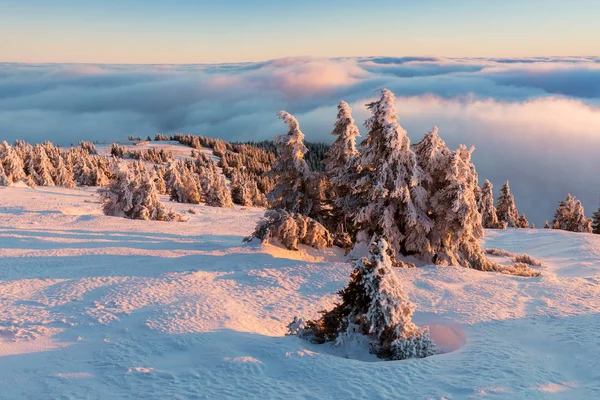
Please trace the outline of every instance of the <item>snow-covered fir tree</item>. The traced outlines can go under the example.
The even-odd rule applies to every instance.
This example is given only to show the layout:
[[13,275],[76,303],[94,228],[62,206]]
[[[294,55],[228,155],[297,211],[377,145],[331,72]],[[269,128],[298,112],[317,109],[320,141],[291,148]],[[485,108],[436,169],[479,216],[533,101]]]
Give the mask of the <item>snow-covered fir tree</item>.
[[330,233],[323,225],[311,218],[297,213],[291,213],[284,210],[267,210],[263,218],[259,221],[253,234],[243,240],[247,242],[255,238],[260,239],[262,243],[268,243],[271,239],[276,239],[289,250],[298,250],[298,243],[319,249],[333,246],[333,242]]
[[403,254],[417,254],[425,258],[431,258],[432,254],[427,235],[431,227],[431,221],[427,215],[427,193],[418,183],[422,177],[417,165],[415,154],[410,148],[410,142],[405,130],[399,125],[395,107],[395,96],[390,90],[383,89],[379,100],[366,105],[372,114],[365,123],[368,133],[361,145],[359,175],[352,188],[352,196],[357,207],[354,218],[362,237],[370,237],[374,234],[383,236],[394,250]]
[[0,162],[0,186],[9,186],[9,181],[7,176],[5,173],[4,168],[2,162]]
[[479,209],[482,217],[482,224],[484,228],[493,229],[503,229],[504,225],[499,222],[498,219],[496,209],[494,203],[493,186],[490,181],[486,179],[483,186],[481,190],[479,205]]
[[119,163],[114,173],[115,179],[109,186],[106,194],[103,200],[103,211],[105,215],[113,216],[130,217],[133,206],[133,198],[136,185],[133,175],[128,167],[126,163]]
[[558,209],[555,213],[552,225],[553,229],[560,229],[573,232],[585,232],[592,233],[592,220],[585,218],[584,209],[580,201],[570,194],[568,194],[567,198],[560,202]]
[[369,256],[352,262],[354,269],[351,275],[351,279],[347,286],[339,292],[343,301],[332,310],[324,313],[319,320],[309,321],[303,326],[297,323],[292,333],[316,343],[321,343],[335,341],[336,345],[340,345],[357,335],[362,335],[368,339],[370,352],[381,358],[389,360],[400,360],[410,358],[423,358],[436,353],[435,346],[429,335],[428,328],[418,328],[411,320],[415,308],[404,291],[401,283],[393,269],[394,252],[384,239],[374,239],[369,248]]
[[470,158],[474,149],[461,145],[457,150],[451,151],[438,135],[436,127],[425,136],[423,140],[415,145],[418,164],[426,175],[420,184],[427,190],[427,213],[432,222],[428,234],[430,251],[433,255],[431,259],[437,265],[459,265],[480,270],[499,270],[501,266],[486,257],[478,242],[484,233],[475,195],[478,184],[478,177]]
[[161,202],[153,180],[151,176],[143,165],[131,166],[125,163],[119,163],[114,173],[115,177],[114,181],[108,186],[108,189],[103,198],[103,210],[106,215],[127,217],[133,219],[168,221],[183,221],[183,217],[179,214],[167,209]]
[[311,172],[304,158],[307,149],[303,142],[305,136],[300,129],[298,122],[292,115],[284,111],[280,111],[278,117],[284,121],[289,130],[287,134],[278,136],[274,139],[277,146],[277,157],[276,161],[272,167],[271,175],[275,177],[276,185],[272,191],[267,196],[269,201],[270,207],[276,209],[283,209],[292,212],[297,212],[306,215],[310,213],[313,205],[307,194],[307,183],[311,176]]
[[154,168],[153,173],[153,179],[156,186],[156,188],[160,194],[168,194],[167,191],[166,182],[164,178],[165,173],[165,169],[164,166],[160,165],[156,165]]
[[208,159],[204,161],[206,166],[198,166],[201,187],[205,195],[205,203],[210,206],[228,208],[233,208],[233,201],[231,197],[231,193],[226,183],[225,177],[220,173],[218,171],[214,162]]
[[337,231],[346,232],[348,229],[348,223],[351,215],[355,210],[355,205],[352,201],[351,190],[357,176],[358,160],[359,153],[356,147],[356,141],[360,134],[358,128],[355,124],[351,114],[351,107],[344,101],[340,101],[337,107],[338,111],[334,128],[331,134],[338,137],[325,155],[324,166],[326,175],[331,185],[330,190],[333,192],[335,208],[332,213],[333,215],[333,228]]
[[600,206],[596,212],[595,211],[592,217],[592,232],[595,234],[600,234]]
[[64,162],[63,158],[60,155],[56,157],[56,163],[54,179],[56,185],[61,186],[67,188],[74,188],[76,185],[73,176],[73,172],[69,170]]
[[133,208],[131,212],[131,218],[147,220],[157,220],[161,221],[168,220],[172,220],[172,212],[171,215],[160,201],[159,193],[149,172],[145,167],[139,179],[139,184],[134,193],[133,200]]
[[259,190],[255,180],[251,179],[245,172],[244,170],[236,169],[232,172],[231,181],[231,192],[232,200],[236,203],[245,206],[249,206],[266,207],[268,204],[267,200],[263,193]]
[[500,191],[501,193],[498,199],[497,208],[496,206],[498,220],[501,222],[505,222],[509,227],[519,227],[519,214],[516,207],[513,196],[510,190],[510,186],[508,181],[502,186]]
[[182,180],[179,171],[178,165],[179,161],[172,161],[169,165],[165,174],[166,188],[167,192],[170,196],[171,200],[178,202],[185,202],[186,197],[184,188]]
[[525,214],[523,212],[519,218],[517,227],[522,228],[527,228],[529,227],[529,223],[527,219]]
[[0,161],[3,165],[6,176],[9,184],[12,184],[25,179],[26,173],[25,175],[23,160],[15,149],[5,141],[3,141],[0,147]]
[[544,229],[550,229],[550,226],[548,221],[546,220],[545,222]]

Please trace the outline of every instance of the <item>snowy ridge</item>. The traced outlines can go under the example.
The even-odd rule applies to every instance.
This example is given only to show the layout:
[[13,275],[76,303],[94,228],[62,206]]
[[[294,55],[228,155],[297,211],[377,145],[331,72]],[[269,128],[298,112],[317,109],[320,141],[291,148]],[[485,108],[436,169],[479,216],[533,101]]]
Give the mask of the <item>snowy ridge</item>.
[[527,253],[542,261],[542,277],[524,278],[457,267],[428,267],[395,270],[416,310],[414,321],[419,325],[430,325],[433,338],[446,353],[419,360],[383,362],[363,350],[360,343],[336,349],[333,345],[314,345],[294,337],[284,336],[287,324],[297,315],[315,317],[338,300],[334,293],[346,284],[351,268],[336,249],[288,251],[276,245],[242,244],[241,239],[252,231],[263,212],[262,208],[227,209],[169,202],[177,212],[196,211],[185,224],[131,220],[102,216],[95,189],[30,188],[0,188],[0,367],[1,398],[150,398],[331,398],[596,398],[600,396],[600,343],[596,337],[600,319],[600,236],[551,230],[515,229],[486,231],[485,247],[503,248],[514,253]]

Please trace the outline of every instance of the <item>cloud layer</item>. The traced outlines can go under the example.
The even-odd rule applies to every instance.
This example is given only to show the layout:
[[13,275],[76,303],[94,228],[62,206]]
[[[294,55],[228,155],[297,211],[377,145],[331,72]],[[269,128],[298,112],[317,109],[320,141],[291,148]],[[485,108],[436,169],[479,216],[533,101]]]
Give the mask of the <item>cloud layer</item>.
[[309,141],[332,141],[329,135],[334,120],[337,101],[344,99],[353,105],[356,121],[363,121],[367,115],[364,104],[375,96],[377,89],[387,87],[397,94],[399,115],[412,140],[417,141],[434,125],[438,125],[442,137],[453,147],[461,143],[477,146],[474,158],[481,180],[488,178],[497,188],[505,180],[510,180],[519,208],[538,224],[551,217],[558,202],[570,192],[582,199],[589,215],[596,209],[600,187],[600,158],[595,154],[600,145],[600,58],[477,59],[448,59],[428,57],[372,57],[345,59],[290,58],[257,63],[213,65],[72,65],[0,64],[0,139],[11,141],[18,138],[33,142],[49,140],[65,145],[82,139],[107,141],[121,140],[131,133],[144,136],[156,133],[184,132],[235,140],[262,140],[284,132],[286,128],[274,116],[282,108],[296,115]]

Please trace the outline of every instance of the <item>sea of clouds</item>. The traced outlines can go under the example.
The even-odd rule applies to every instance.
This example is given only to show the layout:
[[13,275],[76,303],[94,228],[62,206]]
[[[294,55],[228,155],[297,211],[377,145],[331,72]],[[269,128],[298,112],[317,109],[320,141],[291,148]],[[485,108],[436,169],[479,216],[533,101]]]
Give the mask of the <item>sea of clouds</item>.
[[461,143],[475,146],[474,160],[481,180],[490,179],[497,191],[504,180],[510,180],[518,208],[538,225],[551,218],[558,203],[569,191],[582,200],[589,216],[597,208],[600,186],[600,58],[458,59],[419,57],[368,57],[339,59],[292,58],[256,63],[209,65],[108,65],[0,63],[0,140],[23,139],[30,142],[49,140],[64,145],[83,140],[118,141],[132,134],[144,137],[159,132],[166,133],[183,132],[240,141],[269,139],[287,131],[275,115],[282,108],[297,116],[307,140],[332,142],[330,134],[335,118],[337,102],[342,99],[349,102],[363,134],[362,122],[368,116],[364,104],[377,97],[377,90],[386,87],[397,93],[397,112],[412,141],[416,142],[435,125],[439,127],[441,136],[452,148]]

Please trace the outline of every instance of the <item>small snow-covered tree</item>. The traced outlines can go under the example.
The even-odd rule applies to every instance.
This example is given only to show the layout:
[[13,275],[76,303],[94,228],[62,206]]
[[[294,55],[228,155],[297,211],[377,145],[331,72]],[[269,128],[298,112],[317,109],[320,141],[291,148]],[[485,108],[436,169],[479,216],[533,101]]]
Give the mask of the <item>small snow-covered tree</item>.
[[494,203],[493,186],[490,181],[486,179],[483,186],[481,190],[480,201],[479,200],[480,211],[482,218],[482,224],[484,228],[493,229],[502,229],[505,227],[498,220],[496,209]]
[[115,179],[108,187],[103,199],[103,210],[106,215],[127,217],[133,219],[168,221],[183,221],[183,217],[179,214],[167,209],[160,201],[159,195],[152,178],[144,166],[143,170],[139,165],[131,168],[125,162],[118,164],[114,173]]
[[276,181],[276,185],[272,191],[268,193],[268,197],[271,208],[286,210],[292,212],[298,212],[305,215],[309,214],[312,208],[312,201],[308,197],[306,191],[307,182],[311,177],[311,172],[304,158],[308,150],[303,142],[305,136],[300,129],[298,122],[292,115],[284,111],[280,111],[278,116],[287,125],[289,130],[287,134],[278,136],[274,139],[277,146],[277,158],[271,170],[271,175],[275,177]]
[[226,183],[225,177],[217,171],[216,166],[212,160],[208,160],[208,164],[204,167],[199,167],[200,182],[202,189],[205,194],[205,202],[208,206],[228,208],[233,208],[233,201],[231,197],[231,193]]
[[267,210],[262,218],[259,222],[253,234],[245,238],[244,241],[248,242],[255,238],[260,239],[262,243],[267,243],[272,239],[278,239],[288,250],[298,250],[298,244],[301,243],[319,249],[333,246],[333,242],[330,233],[323,225],[311,218],[297,213],[291,213],[284,210]]
[[584,209],[580,201],[575,199],[575,197],[568,193],[566,200],[560,202],[558,209],[555,213],[553,222],[552,224],[554,229],[560,229],[573,232],[585,232],[592,233],[592,220],[585,218]]
[[171,200],[179,202],[185,202],[185,193],[184,188],[181,177],[179,171],[178,165],[178,161],[172,161],[169,165],[165,174],[166,188],[167,191],[170,196]]
[[353,261],[353,269],[350,282],[339,293],[343,301],[332,310],[325,312],[319,320],[307,322],[304,327],[298,326],[295,330],[299,336],[317,343],[335,341],[337,345],[343,344],[346,339],[357,334],[363,335],[369,340],[369,351],[381,358],[389,360],[398,360],[410,358],[421,358],[436,354],[435,346],[429,335],[428,328],[418,328],[411,320],[415,307],[409,300],[393,268],[394,260],[394,252],[384,239],[374,239],[369,248],[369,256]]
[[519,217],[518,224],[517,228],[527,228],[529,227],[529,223],[527,219],[525,214],[524,213]]
[[544,229],[550,229],[550,226],[547,220],[545,222]]
[[510,190],[510,186],[508,181],[502,186],[500,191],[501,193],[498,199],[498,203],[496,208],[498,220],[501,222],[506,222],[509,227],[519,227],[519,219],[520,217],[518,212],[514,201],[514,197]]
[[5,173],[4,168],[1,162],[0,163],[0,186],[9,186],[9,181]]
[[232,200],[236,203],[245,206],[267,207],[267,200],[263,193],[259,190],[255,180],[252,179],[243,172],[243,170],[236,169],[232,172],[231,183],[231,192]]
[[596,212],[594,212],[592,219],[592,232],[596,234],[600,234],[600,206]]
[[5,174],[6,174],[9,185],[25,179],[26,175],[24,169],[23,161],[16,150],[5,141],[3,141],[0,147],[0,161],[3,165]]
[[67,188],[73,188],[76,186],[75,182],[73,178],[73,174],[66,166],[64,162],[62,157],[59,155],[56,159],[56,165],[54,179],[56,185],[61,186]]
[[105,215],[113,216],[130,217],[132,208],[133,210],[133,199],[135,187],[135,180],[133,177],[131,172],[126,163],[119,163],[114,173],[115,177],[114,181],[109,186],[103,200],[103,211]]
[[168,194],[167,191],[166,182],[164,178],[165,172],[165,170],[163,166],[156,165],[154,168],[153,175],[153,179],[156,186],[156,188],[160,194]]
[[146,169],[144,169],[137,189],[134,193],[133,200],[133,207],[131,215],[131,218],[137,219],[162,221],[181,220],[181,215],[167,210],[160,200],[159,194],[152,178]]

